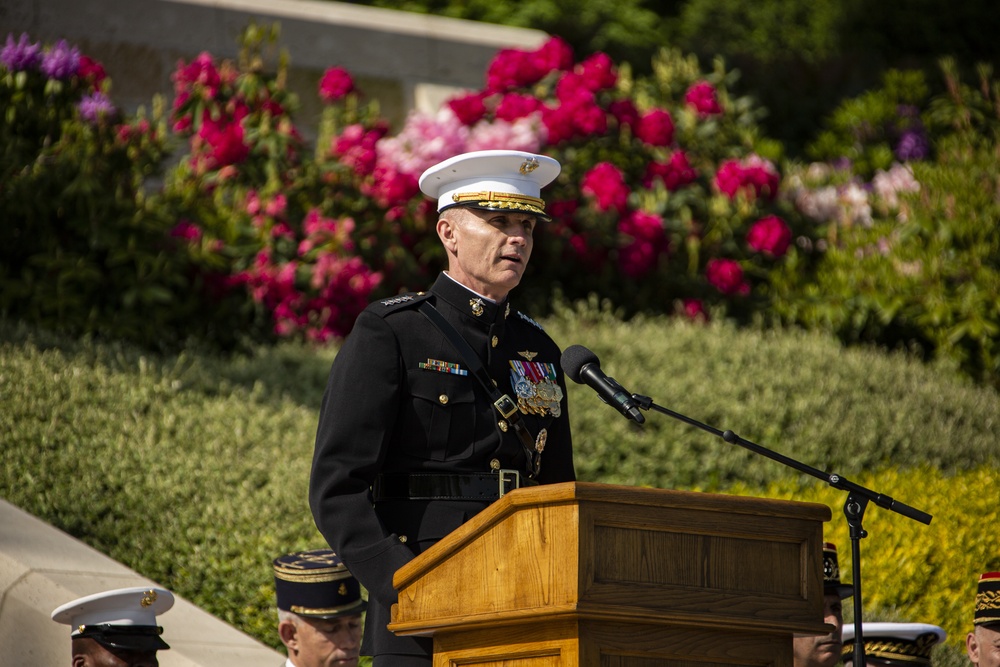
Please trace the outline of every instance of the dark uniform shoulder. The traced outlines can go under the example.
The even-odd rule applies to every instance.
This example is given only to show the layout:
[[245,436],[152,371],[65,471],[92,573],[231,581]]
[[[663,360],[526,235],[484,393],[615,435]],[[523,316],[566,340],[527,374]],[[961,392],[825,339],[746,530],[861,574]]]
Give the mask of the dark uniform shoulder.
[[536,321],[523,312],[519,310],[515,310],[513,314],[517,319],[526,323],[540,331],[544,332],[544,328]]
[[394,313],[414,308],[429,297],[429,294],[425,292],[414,292],[397,295],[373,302],[368,306],[366,310],[383,318]]

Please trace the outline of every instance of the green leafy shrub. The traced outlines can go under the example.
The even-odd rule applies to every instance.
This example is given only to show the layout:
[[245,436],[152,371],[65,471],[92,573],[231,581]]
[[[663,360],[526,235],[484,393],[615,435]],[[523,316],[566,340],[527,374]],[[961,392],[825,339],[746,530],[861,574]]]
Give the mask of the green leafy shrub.
[[803,187],[789,187],[799,206],[811,214],[825,232],[814,267],[798,267],[798,274],[773,281],[776,312],[789,321],[835,333],[844,341],[913,348],[926,358],[943,358],[980,382],[1000,383],[1000,303],[995,296],[1000,293],[1000,242],[995,231],[1000,212],[998,192],[1000,121],[998,85],[984,68],[979,88],[961,85],[945,62],[949,93],[932,99],[922,117],[927,118],[933,161],[914,161],[877,174],[868,189],[851,174],[813,165],[794,176]]
[[165,157],[167,133],[158,113],[125,117],[108,98],[110,84],[101,65],[62,41],[47,48],[22,36],[16,41],[9,35],[0,60],[0,219],[0,310],[11,316],[72,332],[99,333],[150,342],[183,335],[190,323],[178,321],[186,310],[184,263],[171,249],[163,224],[146,206],[144,183],[159,172]]
[[929,158],[929,147],[921,112],[926,106],[930,92],[923,73],[919,71],[902,71],[890,69],[884,75],[882,87],[845,101],[836,109],[827,123],[828,127],[807,148],[807,153],[811,159],[830,162],[846,160],[855,175],[869,181],[878,170],[889,170],[894,162],[904,162]]
[[[81,341],[0,325],[0,431],[5,434],[0,470],[0,496],[77,537],[272,646],[277,646],[270,561],[285,550],[324,546],[305,502],[319,400],[335,350],[287,343],[255,348],[252,354],[223,357],[191,350],[179,355],[155,355],[129,345]],[[603,368],[631,390],[652,396],[657,404],[720,428],[730,428],[748,439],[891,496],[935,515],[930,528],[896,520],[884,509],[871,507],[865,521],[873,536],[863,546],[872,614],[895,604],[914,619],[941,623],[952,632],[967,616],[969,589],[979,569],[996,569],[995,546],[984,526],[996,521],[997,446],[1000,396],[907,358],[839,348],[835,341],[802,332],[745,332],[721,323],[706,327],[658,316],[624,324],[608,309],[580,305],[542,323],[557,340],[585,343],[600,356]],[[827,503],[834,511],[829,536],[846,550],[840,495],[820,482],[666,416],[650,412],[642,430],[633,427],[583,385],[569,386],[578,476],[586,481],[784,497]],[[642,347],[622,345],[627,340],[645,340]]]

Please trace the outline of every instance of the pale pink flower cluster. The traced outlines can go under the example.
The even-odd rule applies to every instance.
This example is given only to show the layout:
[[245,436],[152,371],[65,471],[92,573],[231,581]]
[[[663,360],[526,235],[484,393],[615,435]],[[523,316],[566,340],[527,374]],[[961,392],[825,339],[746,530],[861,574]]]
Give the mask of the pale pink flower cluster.
[[899,206],[899,193],[914,193],[920,191],[920,185],[914,176],[910,165],[894,163],[888,171],[880,170],[876,173],[872,181],[872,190],[890,210],[897,210]]
[[467,151],[491,150],[496,149],[518,150],[535,153],[540,151],[546,132],[539,112],[535,112],[528,116],[509,121],[498,119],[491,122],[481,121],[475,125],[471,129],[466,147]]
[[482,120],[471,126],[464,125],[450,107],[446,106],[434,113],[415,111],[408,116],[405,126],[397,135],[380,139],[376,145],[379,166],[390,168],[401,173],[418,176],[427,168],[449,157],[471,151],[499,149],[539,152],[545,138],[545,130],[540,113],[536,112],[512,121],[497,119],[490,121]]
[[789,195],[799,211],[817,222],[835,222],[845,226],[856,225],[870,227],[873,223],[873,205],[882,214],[896,214],[901,222],[905,214],[899,210],[899,193],[919,192],[920,186],[909,166],[896,163],[887,171],[879,169],[869,186],[854,180],[838,185],[827,184],[815,185],[830,180],[834,173],[827,164],[815,163],[808,167],[802,175],[793,175],[787,180]]
[[434,113],[416,111],[410,112],[404,127],[397,135],[380,139],[376,144],[377,160],[379,165],[402,173],[418,176],[429,167],[455,155],[465,152],[469,136],[470,130],[460,122],[450,108],[444,107]]

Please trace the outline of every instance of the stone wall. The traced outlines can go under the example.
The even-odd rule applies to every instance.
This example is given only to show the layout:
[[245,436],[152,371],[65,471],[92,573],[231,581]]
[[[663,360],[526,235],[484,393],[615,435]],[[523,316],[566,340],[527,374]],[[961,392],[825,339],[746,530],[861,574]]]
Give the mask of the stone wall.
[[217,57],[236,58],[238,51],[237,36],[252,20],[260,24],[280,23],[280,46],[287,50],[291,64],[289,87],[298,94],[303,108],[297,119],[305,136],[313,136],[319,109],[316,87],[323,70],[334,65],[349,69],[363,93],[378,100],[386,118],[397,128],[411,108],[435,108],[457,89],[482,87],[487,64],[501,47],[534,48],[546,39],[544,32],[333,2],[306,0],[1,0],[0,5],[0,41],[26,31],[34,41],[67,40],[104,65],[113,83],[112,98],[130,112],[140,105],[149,106],[155,94],[172,95],[171,75],[180,59],[188,60],[205,50]]

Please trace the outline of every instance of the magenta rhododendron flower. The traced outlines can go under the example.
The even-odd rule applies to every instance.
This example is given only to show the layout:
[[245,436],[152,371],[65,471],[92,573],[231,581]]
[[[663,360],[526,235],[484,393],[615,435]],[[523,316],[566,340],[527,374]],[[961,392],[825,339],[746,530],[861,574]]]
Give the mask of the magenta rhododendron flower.
[[201,240],[203,233],[201,228],[185,219],[182,219],[171,229],[170,234],[171,237],[183,239],[193,243]]
[[573,65],[574,60],[572,49],[566,41],[559,37],[554,36],[549,39],[534,53],[538,69],[544,76],[554,71],[560,71],[569,70]]
[[760,198],[769,201],[773,200],[777,194],[780,177],[772,163],[756,155],[752,155],[742,161],[733,159],[722,162],[716,174],[715,181],[717,188],[731,199],[735,199],[740,192],[752,199]]
[[352,78],[348,72],[344,69],[339,67],[331,67],[325,71],[319,83],[319,97],[325,102],[330,103],[343,98],[354,90],[354,83]]
[[[249,156],[250,148],[244,141],[244,130],[239,119],[221,118],[217,121],[206,116],[198,133],[198,137],[208,146],[208,153],[209,161],[206,166],[211,169],[218,169],[225,166],[238,164],[243,161]],[[240,116],[246,116],[245,110]]]
[[588,171],[584,176],[581,185],[581,192],[585,195],[592,197],[598,210],[603,211],[615,210],[621,213],[626,207],[629,189],[624,179],[623,173],[613,164],[606,162],[601,162]]
[[538,110],[541,106],[541,102],[535,97],[516,93],[508,93],[503,96],[497,106],[495,113],[496,118],[505,121],[513,121],[522,118],[531,114]]
[[702,301],[698,299],[683,299],[682,306],[684,315],[690,320],[703,322],[708,321],[709,317]]
[[770,215],[754,222],[747,233],[746,239],[749,246],[755,251],[764,253],[776,258],[782,256],[786,253],[792,238],[792,231],[784,220],[774,215]]
[[713,258],[707,262],[705,273],[707,282],[723,294],[728,295],[745,295],[750,293],[750,286],[744,279],[744,273],[739,263],[735,260],[723,258]]
[[585,86],[590,90],[594,92],[613,88],[617,82],[617,73],[614,68],[611,58],[605,53],[597,52],[579,64],[574,71],[579,74]]
[[485,95],[481,93],[476,93],[457,97],[448,100],[447,105],[461,122],[465,125],[469,126],[473,125],[482,119],[486,115],[487,111],[484,100]]
[[367,195],[375,199],[377,204],[383,208],[405,205],[408,201],[419,193],[417,177],[410,173],[398,171],[392,166],[384,166],[380,164],[374,171],[372,182],[362,184],[362,191]]
[[608,106],[608,111],[616,120],[620,126],[633,128],[639,123],[639,112],[632,100],[627,99],[612,101]]
[[619,269],[630,278],[637,279],[645,276],[656,268],[659,257],[668,250],[668,242],[663,226],[663,221],[660,216],[636,209],[621,218],[618,224],[619,233],[630,239],[619,250],[618,263]]
[[172,76],[175,88],[175,92],[179,99],[182,94],[188,94],[188,89],[197,87],[202,90],[202,96],[206,99],[215,99],[222,81],[220,74],[208,52],[202,52],[186,66],[182,61]]
[[331,152],[343,164],[347,166],[360,176],[367,176],[373,173],[377,163],[377,143],[388,131],[388,125],[380,124],[373,128],[367,128],[360,124],[353,124],[346,127],[341,134],[333,139]]
[[708,116],[721,114],[722,110],[717,98],[717,92],[715,87],[706,81],[699,81],[692,85],[687,91],[684,98],[686,104],[697,112],[699,116]]
[[79,61],[77,72],[77,76],[88,83],[95,89],[99,88],[101,84],[106,78],[106,72],[102,64],[85,55],[81,55]]
[[668,110],[655,108],[648,111],[641,116],[635,131],[638,138],[651,146],[667,146],[673,141],[674,125]]
[[501,49],[488,66],[486,90],[492,93],[503,93],[515,88],[527,87],[536,83],[546,75],[541,62],[532,52],[516,49]]
[[665,162],[649,162],[643,181],[644,186],[650,188],[658,178],[669,191],[675,191],[697,180],[697,172],[692,168],[685,151],[679,150],[671,154],[669,161]]

